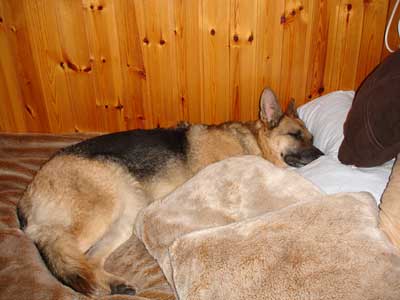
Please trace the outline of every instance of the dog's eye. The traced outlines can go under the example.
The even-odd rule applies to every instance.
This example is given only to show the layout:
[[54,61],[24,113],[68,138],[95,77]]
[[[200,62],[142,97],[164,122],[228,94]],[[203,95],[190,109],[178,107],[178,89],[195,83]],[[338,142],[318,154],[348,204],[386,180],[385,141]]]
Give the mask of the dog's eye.
[[301,140],[302,138],[302,136],[301,131],[298,131],[294,132],[290,132],[287,134],[293,137],[298,140]]

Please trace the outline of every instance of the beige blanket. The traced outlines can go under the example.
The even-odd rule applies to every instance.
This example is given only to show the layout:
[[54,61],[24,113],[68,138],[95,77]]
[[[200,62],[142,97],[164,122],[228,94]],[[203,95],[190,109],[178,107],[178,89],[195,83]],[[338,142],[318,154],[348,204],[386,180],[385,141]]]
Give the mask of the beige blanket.
[[246,156],[229,159],[209,166],[168,196],[145,209],[138,218],[136,232],[152,256],[157,260],[179,299],[348,299],[400,299],[400,254],[377,227],[377,208],[371,196],[365,193],[325,196],[309,182],[294,172],[277,168],[258,157]]

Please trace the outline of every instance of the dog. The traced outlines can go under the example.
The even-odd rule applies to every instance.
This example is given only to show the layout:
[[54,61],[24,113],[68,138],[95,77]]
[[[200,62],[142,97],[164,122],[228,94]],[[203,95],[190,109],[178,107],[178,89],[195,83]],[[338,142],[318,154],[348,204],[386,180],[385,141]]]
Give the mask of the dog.
[[96,137],[65,148],[56,153],[39,171],[19,202],[18,213],[24,231],[33,240],[50,270],[60,281],[81,293],[91,296],[110,294],[135,294],[135,289],[123,279],[106,272],[103,267],[104,262],[111,252],[128,239],[132,233],[137,213],[154,200],[162,198],[206,166],[229,157],[240,155],[258,155],[281,167],[293,166],[298,167],[305,165],[322,155],[321,151],[314,147],[312,135],[298,117],[292,101],[285,114],[283,113],[274,92],[266,87],[260,98],[260,114],[258,120],[244,123],[238,122],[231,122],[215,125],[184,124],[175,128],[125,131]]

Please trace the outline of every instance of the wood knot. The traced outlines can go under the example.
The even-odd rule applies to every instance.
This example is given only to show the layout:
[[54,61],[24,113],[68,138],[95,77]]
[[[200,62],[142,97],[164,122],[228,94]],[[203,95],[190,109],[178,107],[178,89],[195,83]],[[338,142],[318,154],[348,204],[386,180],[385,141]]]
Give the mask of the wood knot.
[[34,117],[34,113],[32,108],[27,104],[25,104],[25,108],[27,112],[32,116],[30,117]]
[[121,110],[125,107],[120,103],[118,101],[118,103],[115,107],[115,109],[120,110]]
[[211,29],[210,32],[210,33],[213,37],[216,33],[215,29]]
[[352,4],[350,3],[346,5],[347,9],[347,11],[351,11],[352,9]]
[[68,60],[66,62],[68,68],[76,72],[79,72],[79,67],[75,64]]
[[147,45],[149,44],[149,41],[147,37],[146,36],[143,40],[143,43]]
[[136,72],[140,78],[145,79],[146,79],[146,73],[144,69],[140,69],[136,70]]
[[254,38],[253,34],[250,34],[249,38],[248,36],[248,42],[252,43],[251,42],[255,39]]
[[92,69],[93,68],[89,65],[90,66],[85,66],[87,67],[82,68],[82,71],[87,73],[91,71]]
[[238,42],[239,40],[239,36],[236,34],[234,34],[233,38],[234,42]]
[[324,92],[324,87],[320,87],[318,90],[318,93],[321,94]]
[[161,39],[159,43],[160,43],[161,46],[165,44],[167,42],[165,40]]

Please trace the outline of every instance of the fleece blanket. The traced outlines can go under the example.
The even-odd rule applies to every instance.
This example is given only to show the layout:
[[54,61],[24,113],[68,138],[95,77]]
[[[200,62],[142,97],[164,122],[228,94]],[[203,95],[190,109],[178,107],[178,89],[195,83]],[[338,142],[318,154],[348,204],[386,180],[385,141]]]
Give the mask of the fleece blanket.
[[227,159],[205,168],[194,177],[165,198],[154,203],[142,211],[137,220],[136,233],[159,264],[178,299],[278,299],[282,300],[305,299],[400,299],[400,254],[378,227],[378,211],[372,196],[366,193],[351,193],[326,196],[308,181],[292,171],[277,168],[259,157],[245,156]]
[[400,152],[397,156],[396,162],[393,167],[389,182],[385,191],[382,197],[382,201],[380,207],[380,227],[382,231],[384,231],[395,246],[400,249]]

